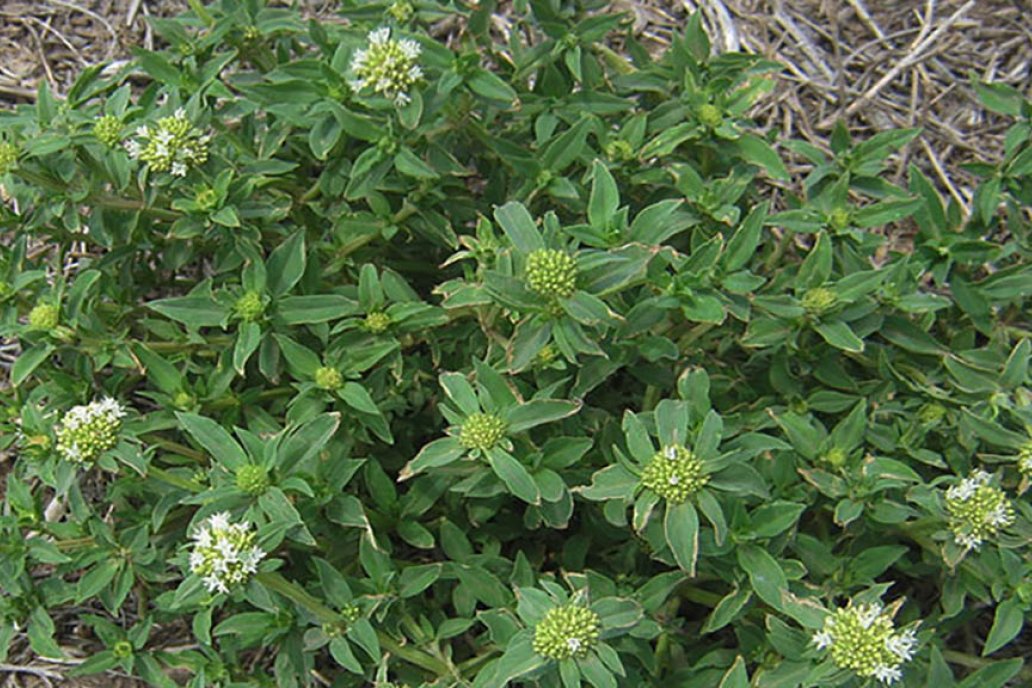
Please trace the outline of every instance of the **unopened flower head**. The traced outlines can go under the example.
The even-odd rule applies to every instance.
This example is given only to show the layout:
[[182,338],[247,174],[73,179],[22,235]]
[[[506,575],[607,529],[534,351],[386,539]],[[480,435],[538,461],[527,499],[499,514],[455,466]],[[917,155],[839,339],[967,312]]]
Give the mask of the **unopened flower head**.
[[109,148],[114,148],[118,146],[122,139],[122,121],[116,116],[108,114],[100,117],[94,124],[93,131],[95,138]]
[[194,547],[190,555],[190,568],[193,573],[201,577],[209,592],[227,593],[234,587],[242,584],[257,571],[257,565],[265,556],[265,552],[255,545],[256,535],[248,523],[230,523],[228,512],[213,514],[199,526],[192,536]]
[[136,138],[126,142],[125,146],[130,156],[142,160],[153,172],[169,172],[175,176],[185,176],[189,168],[201,165],[208,159],[208,149],[211,137],[193,126],[181,107],[171,116],[163,117],[153,126],[142,125],[136,129]]
[[1023,447],[1019,452],[1017,458],[1017,466],[1019,471],[1028,478],[1032,478],[1032,441]]
[[58,305],[49,303],[42,303],[35,306],[29,313],[27,318],[29,329],[37,331],[47,331],[52,330],[59,324],[60,316],[60,309]]
[[697,112],[699,120],[703,125],[711,129],[718,128],[723,121],[723,114],[720,108],[712,104],[704,104],[699,107]]
[[397,106],[402,106],[410,102],[409,92],[423,77],[422,68],[416,63],[421,53],[421,46],[413,40],[391,38],[391,28],[381,27],[368,34],[368,48],[356,51],[351,63],[351,70],[356,77],[352,82],[352,87],[356,92],[368,88],[394,101]]
[[838,609],[826,618],[822,629],[813,636],[813,641],[819,650],[830,649],[832,660],[840,668],[851,670],[861,677],[872,677],[889,685],[902,677],[901,665],[912,658],[917,641],[913,630],[896,631],[890,616],[879,604],[850,606]]
[[238,489],[246,493],[253,495],[260,495],[264,493],[270,485],[270,481],[267,469],[261,465],[253,464],[244,464],[237,469],[235,475],[235,483]]
[[527,259],[526,268],[526,277],[527,285],[531,290],[548,299],[566,298],[574,293],[576,286],[577,269],[574,258],[564,251],[552,249],[541,249],[531,252]]
[[313,377],[316,386],[325,390],[334,390],[339,388],[343,383],[343,378],[341,373],[336,367],[323,366],[315,370]]
[[801,301],[803,307],[806,312],[811,315],[818,316],[823,314],[832,308],[837,303],[837,295],[830,289],[823,287],[817,287],[807,290],[803,295]]
[[386,331],[392,323],[391,316],[383,312],[375,312],[367,314],[362,324],[363,329],[373,334],[380,334]]
[[985,540],[995,537],[1000,530],[1013,524],[1015,517],[1014,509],[1004,492],[999,488],[991,484],[991,475],[981,470],[976,470],[946,491],[946,508],[949,519],[949,526],[957,543],[968,549],[977,549]]
[[246,322],[251,322],[256,320],[261,316],[264,311],[265,307],[262,296],[259,292],[251,290],[246,292],[238,298],[233,307],[234,313],[242,320]]
[[651,490],[669,502],[679,504],[686,501],[707,483],[709,479],[700,460],[684,447],[679,445],[668,445],[655,454],[646,466],[641,475],[641,486]]
[[57,439],[57,451],[66,460],[77,463],[92,463],[106,451],[117,445],[118,435],[126,411],[118,402],[110,398],[105,398],[85,405],[75,406],[65,414],[55,432]]
[[546,658],[562,661],[573,657],[584,657],[599,638],[601,621],[597,613],[587,608],[571,604],[550,609],[536,626],[532,643],[533,651]]
[[486,451],[497,445],[505,436],[507,425],[503,419],[496,415],[487,413],[478,412],[470,415],[462,425],[459,436],[459,441],[465,448]]
[[5,174],[11,171],[17,166],[20,150],[18,146],[6,141],[0,141],[0,174]]

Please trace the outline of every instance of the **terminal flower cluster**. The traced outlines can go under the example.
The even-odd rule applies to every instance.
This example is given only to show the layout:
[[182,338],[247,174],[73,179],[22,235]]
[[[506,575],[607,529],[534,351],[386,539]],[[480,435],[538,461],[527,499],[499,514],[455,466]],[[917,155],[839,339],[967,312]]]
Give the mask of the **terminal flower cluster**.
[[173,115],[159,119],[154,127],[142,125],[136,130],[137,138],[126,142],[125,147],[131,157],[143,161],[153,172],[169,172],[175,176],[185,176],[189,168],[198,166],[207,161],[211,136],[202,132],[193,126],[182,108],[178,108]]
[[201,578],[209,592],[228,593],[233,587],[243,584],[252,574],[256,573],[258,564],[267,554],[255,545],[256,535],[250,524],[230,522],[228,512],[214,514],[204,521],[192,536],[194,548],[190,555],[190,570]]
[[486,451],[497,445],[505,436],[507,425],[503,419],[496,415],[478,412],[470,415],[462,425],[459,436],[459,442],[464,448]]
[[110,397],[84,405],[75,406],[65,414],[56,430],[58,453],[65,459],[72,462],[85,464],[94,462],[104,452],[114,447],[117,443],[117,436],[122,424],[121,420],[126,414],[124,408],[115,400]]
[[410,102],[409,90],[424,77],[422,69],[416,62],[421,53],[421,45],[410,39],[392,39],[390,27],[382,27],[368,33],[369,48],[357,50],[351,62],[351,71],[357,76],[352,82],[352,87],[356,92],[368,88],[394,101],[395,105],[400,107]]
[[543,297],[550,299],[567,298],[574,293],[577,274],[576,264],[573,257],[563,251],[552,249],[538,249],[528,255],[526,267],[526,277],[527,285],[530,289]]
[[544,657],[561,661],[573,657],[584,657],[599,637],[601,624],[598,614],[588,608],[575,605],[567,605],[550,609],[535,627],[532,645],[534,651]]
[[976,470],[946,491],[946,507],[949,519],[949,526],[957,543],[968,549],[976,549],[987,539],[994,537],[1000,530],[1013,524],[1015,517],[1014,509],[1002,489],[990,484],[991,476],[986,471]]
[[676,504],[682,503],[701,489],[709,480],[701,461],[683,446],[669,445],[656,453],[645,467],[641,477],[641,486],[651,490],[669,502]]
[[860,677],[873,677],[886,684],[892,684],[902,678],[901,666],[912,658],[917,644],[916,635],[912,629],[896,631],[890,615],[878,604],[851,606],[838,609],[826,618],[822,629],[813,635],[813,641],[819,650],[829,649],[834,663],[841,668],[851,670]]

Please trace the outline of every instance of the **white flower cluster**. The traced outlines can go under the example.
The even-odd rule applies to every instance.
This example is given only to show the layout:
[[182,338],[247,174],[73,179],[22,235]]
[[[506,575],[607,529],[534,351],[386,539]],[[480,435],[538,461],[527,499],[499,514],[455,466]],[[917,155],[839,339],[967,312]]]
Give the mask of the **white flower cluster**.
[[267,554],[255,545],[256,534],[247,523],[231,523],[229,513],[223,512],[214,514],[204,521],[193,535],[194,549],[190,555],[190,570],[201,577],[209,592],[229,593],[231,587],[242,584],[257,571],[257,565]]
[[185,176],[190,167],[202,165],[208,158],[208,149],[211,137],[195,128],[187,117],[184,108],[179,108],[170,116],[159,119],[154,127],[142,125],[136,129],[137,140],[127,140],[124,146],[131,157],[143,161],[154,172],[169,172],[175,176]]
[[895,631],[891,618],[880,604],[848,606],[837,610],[826,618],[823,628],[813,635],[813,641],[819,650],[830,649],[833,662],[841,668],[852,670],[860,677],[873,677],[885,684],[890,684],[902,678],[901,665],[912,659],[918,641],[912,628],[899,632]]
[[990,484],[992,476],[985,471],[975,470],[968,477],[961,480],[946,491],[946,507],[949,517],[949,527],[953,532],[956,543],[968,549],[977,549],[986,539],[994,537],[1000,530],[1011,525],[1015,519],[1014,509],[1002,490]]
[[77,463],[92,463],[104,452],[114,447],[117,443],[117,434],[121,426],[121,419],[127,414],[121,404],[112,398],[104,398],[85,405],[76,406],[66,412],[55,432],[57,439],[57,451],[64,459]]
[[421,53],[421,46],[411,39],[392,39],[390,27],[382,27],[373,31],[368,35],[369,45],[367,49],[360,49],[355,52],[350,67],[356,78],[350,83],[355,92],[368,88],[393,100],[396,106],[402,106],[411,101],[408,90],[423,78],[423,71],[416,61]]

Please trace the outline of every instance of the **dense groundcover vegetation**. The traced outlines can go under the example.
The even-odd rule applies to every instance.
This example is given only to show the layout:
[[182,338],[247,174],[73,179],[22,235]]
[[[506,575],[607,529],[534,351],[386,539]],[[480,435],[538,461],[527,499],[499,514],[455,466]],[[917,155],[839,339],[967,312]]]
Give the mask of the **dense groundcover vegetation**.
[[[750,54],[713,55],[697,20],[656,60],[632,39],[625,18],[554,0],[518,3],[507,44],[492,29],[493,1],[475,8],[355,2],[338,23],[316,23],[254,0],[223,0],[153,26],[170,45],[114,72],[88,68],[63,101],[42,88],[34,105],[0,115],[2,334],[21,347],[2,393],[6,477],[0,531],[0,653],[79,654],[78,674],[120,669],[157,686],[595,686],[761,687],[886,685],[985,688],[1029,684],[1022,628],[1032,608],[1032,394],[1029,387],[1031,269],[1032,107],[1017,90],[972,82],[985,107],[1014,121],[1001,160],[971,165],[980,182],[969,217],[915,166],[898,176],[896,152],[921,132],[889,131],[856,141],[840,126],[827,149],[759,132],[746,115],[770,90],[777,65]],[[430,36],[431,25],[456,37],[448,46]]]

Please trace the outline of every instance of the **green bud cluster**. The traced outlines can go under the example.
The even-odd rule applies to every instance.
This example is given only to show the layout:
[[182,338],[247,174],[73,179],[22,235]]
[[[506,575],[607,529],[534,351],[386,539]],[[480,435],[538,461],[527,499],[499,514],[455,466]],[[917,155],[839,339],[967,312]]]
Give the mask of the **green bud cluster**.
[[398,40],[390,37],[391,31],[390,27],[382,27],[369,33],[368,38],[369,44],[368,48],[356,51],[351,63],[351,70],[357,78],[352,82],[352,87],[356,92],[370,87],[375,92],[393,100],[397,106],[403,106],[412,100],[407,92],[423,78],[422,69],[416,62],[421,53],[421,46],[413,40],[405,39]]
[[48,331],[52,330],[58,326],[60,319],[60,309],[58,305],[47,303],[41,303],[33,308],[29,313],[27,318],[29,329],[37,331]]
[[826,618],[822,630],[813,635],[813,641],[819,649],[830,648],[832,660],[838,667],[852,671],[860,677],[873,677],[889,685],[902,677],[901,665],[912,658],[918,640],[912,630],[897,632],[890,617],[880,605],[859,605],[838,609]]
[[324,366],[316,369],[314,373],[314,379],[315,385],[321,389],[328,390],[334,390],[340,388],[343,383],[343,379],[342,375],[338,369],[333,367]]
[[262,466],[254,464],[245,464],[238,468],[235,475],[235,483],[238,489],[246,493],[253,495],[260,495],[264,493],[270,485],[270,481],[267,469]]
[[185,176],[189,168],[201,165],[207,161],[210,136],[195,128],[186,116],[185,112],[181,107],[171,116],[161,118],[154,127],[140,126],[136,131],[137,139],[128,141],[125,146],[131,157],[142,160],[153,172],[169,172],[175,176]]
[[128,640],[121,640],[116,642],[112,648],[112,654],[120,659],[124,659],[132,656],[134,651],[133,645]]
[[125,411],[118,402],[109,397],[83,406],[75,406],[66,413],[56,429],[57,451],[65,459],[72,462],[85,464],[94,462],[106,451],[115,447]]
[[1014,508],[1001,489],[990,484],[991,476],[984,471],[976,470],[969,476],[947,490],[945,502],[949,520],[949,528],[953,532],[956,543],[968,549],[976,549],[986,540],[995,537],[1000,530],[1013,524],[1015,519]]
[[720,108],[712,104],[702,104],[698,109],[697,114],[700,123],[711,129],[715,129],[721,125],[723,121],[723,114]]
[[114,148],[118,146],[122,139],[122,122],[118,117],[109,114],[101,116],[94,125],[93,130],[94,137],[101,143],[110,148]]
[[386,331],[392,323],[392,319],[390,315],[382,312],[374,312],[368,314],[365,318],[362,324],[363,329],[373,334],[380,334]]
[[584,657],[599,638],[601,621],[597,613],[587,608],[570,604],[550,609],[535,627],[532,645],[534,652],[546,658],[562,661],[574,657]]
[[835,306],[838,299],[837,295],[830,289],[823,287],[817,287],[807,290],[803,295],[801,301],[803,307],[807,314],[813,316],[819,316],[825,313]]
[[194,548],[190,555],[190,567],[192,572],[201,577],[209,592],[229,593],[230,589],[243,583],[257,571],[257,565],[265,556],[265,552],[255,546],[256,534],[248,523],[230,523],[228,513],[216,513],[205,520],[193,535]]
[[1032,478],[1032,442],[1024,446],[1019,452],[1017,458],[1017,466],[1019,471],[1027,478]]
[[709,480],[701,461],[682,445],[668,445],[655,454],[643,470],[640,481],[642,486],[651,490],[667,501],[676,504],[683,503],[702,488]]
[[531,252],[527,259],[526,268],[526,279],[528,287],[533,291],[548,299],[556,299],[569,297],[574,293],[576,286],[577,268],[573,257],[563,251],[551,249],[540,249]]
[[918,411],[918,418],[921,423],[929,425],[937,424],[945,417],[947,410],[943,405],[932,402],[923,405]]
[[387,13],[391,15],[398,23],[405,23],[411,18],[415,11],[411,3],[404,0],[396,0],[387,8]]
[[839,468],[843,466],[848,458],[846,451],[839,447],[832,447],[820,458],[830,466],[834,468]]
[[622,162],[632,160],[635,156],[635,152],[633,147],[628,141],[621,139],[616,139],[607,143],[604,148],[604,152],[609,160]]
[[505,436],[507,425],[498,415],[478,412],[470,415],[462,425],[459,436],[459,441],[462,446],[468,449],[477,449],[485,452],[497,445]]
[[846,229],[850,224],[852,219],[850,211],[846,208],[842,207],[835,207],[828,217],[828,223],[832,229],[839,230]]
[[0,174],[5,174],[11,171],[17,167],[20,150],[18,146],[9,142],[4,141],[0,141]]
[[265,307],[262,297],[260,293],[254,290],[245,292],[242,296],[238,298],[233,307],[234,313],[242,320],[246,322],[251,322],[256,320],[261,316],[264,311]]

